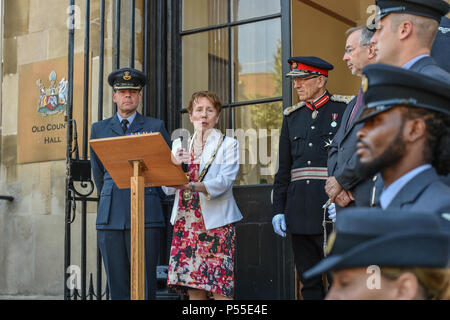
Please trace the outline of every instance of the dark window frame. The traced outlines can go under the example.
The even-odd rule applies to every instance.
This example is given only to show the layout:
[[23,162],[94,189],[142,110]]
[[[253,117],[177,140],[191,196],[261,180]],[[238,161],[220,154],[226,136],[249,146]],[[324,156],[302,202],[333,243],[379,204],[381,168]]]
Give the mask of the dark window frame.
[[[184,30],[182,28],[183,2],[179,0],[179,37],[180,41],[179,48],[180,48],[179,57],[180,61],[182,54],[182,37],[203,32],[222,29],[226,28],[229,35],[228,40],[228,55],[231,62],[233,54],[232,51],[232,39],[231,35],[233,27],[254,23],[276,19],[280,19],[281,29],[282,61],[286,61],[290,57],[291,49],[291,25],[290,21],[291,15],[291,7],[290,0],[280,0],[281,9],[279,13],[267,15],[246,19],[236,21],[232,21],[231,12],[231,0],[228,0],[228,10],[227,23],[204,27]],[[232,102],[233,96],[232,64],[228,64],[228,101],[223,102],[222,108],[229,110],[229,122],[228,129],[235,129],[234,121],[233,108],[238,107],[277,102],[281,101],[284,109],[292,104],[292,94],[290,81],[285,77],[282,78],[282,96],[253,100]],[[289,70],[287,63],[283,63],[282,70],[282,74],[286,74]],[[187,109],[180,107],[179,112],[182,114],[187,113]],[[183,82],[178,89],[179,95],[181,96]],[[178,69],[180,79],[182,70]]]

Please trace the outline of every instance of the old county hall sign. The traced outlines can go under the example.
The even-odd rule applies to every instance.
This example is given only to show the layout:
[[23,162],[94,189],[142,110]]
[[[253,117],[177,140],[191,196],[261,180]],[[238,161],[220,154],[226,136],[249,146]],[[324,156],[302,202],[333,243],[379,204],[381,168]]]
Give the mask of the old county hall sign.
[[[25,163],[47,161],[64,159],[66,150],[66,138],[67,132],[66,113],[68,97],[68,82],[64,76],[67,72],[67,57],[53,60],[38,62],[20,67],[19,72],[19,110],[18,133],[18,163]],[[78,74],[74,79],[74,117],[77,122],[81,121],[82,91],[82,79]],[[78,54],[75,58],[75,67],[81,63],[84,58]]]

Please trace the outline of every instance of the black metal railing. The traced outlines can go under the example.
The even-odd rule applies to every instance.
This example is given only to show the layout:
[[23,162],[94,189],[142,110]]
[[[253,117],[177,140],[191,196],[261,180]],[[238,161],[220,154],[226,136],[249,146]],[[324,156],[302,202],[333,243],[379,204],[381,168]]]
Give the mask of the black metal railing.
[[[102,259],[97,244],[87,243],[87,202],[98,202],[98,197],[92,197],[94,190],[94,184],[91,177],[88,156],[89,108],[90,89],[89,85],[90,59],[90,23],[91,15],[90,0],[84,0],[84,23],[84,71],[83,87],[82,150],[81,159],[79,154],[76,122],[73,118],[73,89],[74,67],[74,41],[75,28],[69,28],[68,51],[68,70],[69,92],[66,118],[67,124],[66,176],[65,237],[65,246],[64,265],[65,269],[64,296],[65,300],[109,299],[109,290],[107,283],[103,289],[102,276]],[[71,250],[72,246],[71,235],[71,227],[77,219],[76,212],[77,203],[81,203],[80,226],[81,237],[80,250],[81,254],[78,279],[74,282],[80,286],[70,287],[68,281],[70,282],[68,269],[71,265]],[[104,111],[103,105],[104,63],[105,39],[105,0],[100,0],[100,16],[99,20],[100,26],[98,98],[98,120],[102,120]],[[120,30],[121,0],[115,0],[114,7],[115,12],[114,17],[115,23],[113,69],[120,68]],[[94,287],[93,273],[89,271],[89,285],[87,285],[87,249],[88,245],[95,245],[97,253],[96,270],[96,283]],[[130,67],[134,66],[135,26],[135,1],[133,0],[130,7],[131,14],[130,57]],[[74,0],[69,0],[69,7],[74,9]],[[111,108],[116,111],[114,103]]]

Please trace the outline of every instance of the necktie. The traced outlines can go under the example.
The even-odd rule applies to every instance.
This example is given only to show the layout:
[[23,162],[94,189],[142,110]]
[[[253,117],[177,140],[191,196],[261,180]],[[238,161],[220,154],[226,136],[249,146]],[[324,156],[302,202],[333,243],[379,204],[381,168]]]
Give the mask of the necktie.
[[347,123],[346,130],[348,130],[351,126],[356,115],[362,104],[364,94],[361,88],[358,94],[356,102],[354,106],[351,114]]
[[127,119],[123,119],[121,122],[122,127],[123,131],[123,133],[127,133],[126,132],[128,128],[128,125],[129,121]]

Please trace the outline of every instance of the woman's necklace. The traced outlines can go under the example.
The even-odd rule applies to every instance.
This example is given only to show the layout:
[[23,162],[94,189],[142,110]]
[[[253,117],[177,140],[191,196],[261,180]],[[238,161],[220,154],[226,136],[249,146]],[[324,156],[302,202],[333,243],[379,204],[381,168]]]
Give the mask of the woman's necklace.
[[201,140],[203,141],[200,143],[197,142],[199,141],[194,140],[193,145],[194,156],[194,160],[196,160],[200,158],[203,152],[206,141]]
[[[206,143],[206,141],[201,141],[203,142],[199,143],[195,140],[194,139],[192,148],[194,153],[193,160],[194,163],[198,163],[201,161],[199,161],[203,152],[204,147]],[[185,201],[189,201],[193,199],[193,189],[184,189],[182,193],[183,198]]]

